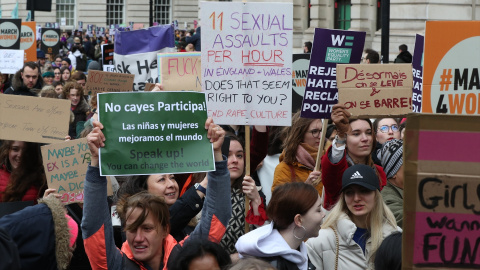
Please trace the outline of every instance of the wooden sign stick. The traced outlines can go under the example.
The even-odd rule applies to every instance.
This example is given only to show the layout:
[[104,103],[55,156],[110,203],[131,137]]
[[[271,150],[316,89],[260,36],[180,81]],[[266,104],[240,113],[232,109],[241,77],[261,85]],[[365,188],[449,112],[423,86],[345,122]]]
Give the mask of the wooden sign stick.
[[[250,126],[246,125],[245,128],[245,165],[246,163],[245,170],[245,174],[246,176],[250,176],[250,131]],[[249,225],[246,219],[249,209],[250,200],[246,195],[245,197],[245,233],[249,233]]]
[[321,167],[321,159],[324,147],[325,138],[328,125],[328,119],[321,119],[323,120],[322,129],[320,140],[319,148],[317,154],[316,165],[314,171],[320,171]]

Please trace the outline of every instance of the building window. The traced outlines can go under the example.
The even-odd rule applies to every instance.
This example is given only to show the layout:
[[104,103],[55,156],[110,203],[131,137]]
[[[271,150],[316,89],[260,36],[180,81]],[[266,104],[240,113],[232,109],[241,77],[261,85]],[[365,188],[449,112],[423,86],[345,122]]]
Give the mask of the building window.
[[107,17],[106,15],[107,21],[107,26],[111,25],[112,24],[122,24],[124,19],[123,20],[124,12],[124,0],[107,0]]
[[340,29],[347,30],[350,28],[351,24],[351,0],[337,0],[335,3],[335,29]]
[[59,24],[60,26],[61,22],[61,18],[66,18],[66,25],[75,25],[75,0],[57,0],[56,3],[56,20]]
[[171,10],[170,4],[170,0],[155,0],[154,7],[154,21],[159,23],[161,25],[169,24],[171,23],[170,14],[170,8]]

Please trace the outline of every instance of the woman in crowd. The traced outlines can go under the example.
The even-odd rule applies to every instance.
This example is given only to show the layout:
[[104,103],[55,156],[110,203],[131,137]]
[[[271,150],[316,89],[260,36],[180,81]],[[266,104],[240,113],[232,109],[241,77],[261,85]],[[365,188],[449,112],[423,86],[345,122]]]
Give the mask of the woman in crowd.
[[46,177],[44,171],[40,148],[40,144],[20,141],[3,141],[0,150],[0,202],[25,201],[32,201],[36,202],[46,188]]
[[61,77],[61,82],[65,83],[64,84],[70,81],[71,73],[70,69],[67,67],[63,67],[60,69]]
[[307,240],[308,254],[316,269],[346,269],[353,270],[374,269],[375,254],[383,239],[392,233],[402,230],[396,226],[395,218],[383,201],[380,191],[379,180],[377,174],[371,166],[360,164],[356,164],[347,169],[343,174],[340,199],[329,214],[320,231],[318,237]]
[[52,84],[56,93],[58,98],[64,99],[63,92],[63,83],[60,81],[56,81]]
[[194,240],[185,244],[182,249],[182,252],[177,254],[177,256],[172,256],[168,263],[168,270],[179,270],[202,269],[217,270],[226,269],[231,263],[230,255],[218,244],[208,241],[202,241]]
[[54,76],[54,82],[58,82],[61,81],[61,76],[62,78],[61,73],[62,75],[61,71],[61,67],[55,67],[53,68]]
[[44,86],[47,85],[52,85],[52,84],[54,80],[54,76],[55,78],[54,72],[50,71],[47,71],[42,74],[42,75],[44,82]]
[[375,131],[377,144],[376,142],[375,149],[372,156],[373,160],[376,164],[381,166],[380,157],[380,152],[383,145],[388,141],[395,139],[400,139],[401,137],[400,128],[397,119],[393,118],[377,118],[373,123],[373,127]]
[[272,222],[270,224],[257,229],[241,237],[236,244],[240,257],[245,257],[250,256],[257,257],[270,262],[279,269],[293,269],[308,270],[308,263],[307,248],[303,240],[317,236],[321,227],[322,221],[325,215],[321,208],[321,199],[317,190],[308,184],[299,182],[297,183],[287,183],[278,187],[274,190],[269,204],[267,208],[267,213]]
[[74,121],[70,124],[69,129],[69,136],[73,139],[77,138],[77,123],[86,121],[87,115],[89,111],[89,107],[87,103],[84,98],[83,87],[79,84],[74,82],[70,82],[65,85],[63,94],[65,98],[71,100],[71,110],[74,115]]
[[350,114],[343,105],[338,104],[333,106],[331,117],[337,128],[337,134],[332,145],[328,150],[326,154],[322,156],[321,167],[322,177],[322,181],[324,188],[324,205],[325,209],[330,210],[335,204],[339,198],[342,185],[342,176],[346,169],[351,166],[357,164],[365,164],[373,168],[378,176],[380,183],[380,188],[386,185],[386,176],[381,166],[374,164],[372,157],[372,152],[376,143],[375,136],[371,121],[367,118],[355,119],[349,119]]
[[[245,233],[245,222],[251,225],[258,226],[262,226],[267,219],[265,208],[265,195],[257,189],[256,182],[249,176],[245,176],[245,157],[244,142],[235,135],[229,135],[230,141],[228,160],[228,167],[230,174],[232,211],[232,217],[229,222],[226,232],[220,244],[231,254],[236,253],[235,244],[239,237]],[[268,148],[268,133],[265,126],[255,126],[253,129],[251,144],[251,158],[250,167],[253,172],[266,155]],[[250,201],[248,213],[245,218],[245,197],[248,197]]]
[[320,181],[320,172],[314,172],[322,128],[322,119],[300,118],[300,110],[292,118],[292,126],[286,129],[286,136],[283,144],[284,150],[279,159],[280,163],[275,170],[272,191],[277,187],[285,183],[298,181],[313,185],[321,196],[323,184]]
[[[183,243],[178,244],[169,233],[170,228],[168,207],[164,199],[160,197],[147,192],[141,192],[129,197],[122,198],[117,205],[117,211],[125,226],[127,240],[123,245],[121,250],[116,248],[112,235],[111,219],[106,198],[107,194],[107,183],[106,178],[100,176],[98,154],[98,149],[104,146],[105,137],[101,131],[103,127],[99,122],[94,122],[94,130],[87,136],[92,162],[88,169],[85,182],[84,215],[82,222],[82,229],[86,251],[93,268],[124,269],[128,265],[143,269],[167,269],[167,265],[170,255],[175,256],[175,252],[181,252]],[[206,209],[203,209],[201,222],[184,242],[185,246],[191,240],[211,241],[218,242],[222,237],[231,214],[227,165],[222,155],[221,148],[225,132],[209,118],[204,125],[208,129],[207,136],[213,144],[216,171],[208,172],[209,190],[205,200]]]
[[53,67],[56,67],[60,68],[62,64],[62,59],[61,55],[56,55],[54,59],[54,62],[52,64]]

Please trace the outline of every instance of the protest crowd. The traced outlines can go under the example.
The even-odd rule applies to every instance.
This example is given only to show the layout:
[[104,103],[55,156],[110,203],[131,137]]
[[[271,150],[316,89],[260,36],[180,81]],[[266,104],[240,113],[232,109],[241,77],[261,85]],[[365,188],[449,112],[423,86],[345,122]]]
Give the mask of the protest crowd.
[[[203,126],[212,145],[215,171],[175,174],[145,174],[111,177],[102,176],[99,149],[105,147],[104,123],[98,121],[97,95],[86,92],[90,72],[103,70],[102,45],[113,44],[116,35],[104,34],[91,36],[79,31],[62,33],[60,50],[54,54],[49,54],[37,48],[37,62],[25,62],[23,67],[14,74],[0,76],[0,95],[37,96],[40,104],[45,98],[69,100],[70,112],[67,141],[74,141],[86,138],[91,159],[85,176],[83,203],[62,204],[58,190],[49,188],[41,147],[44,143],[10,140],[0,140],[0,253],[0,269],[318,269],[401,269],[401,239],[403,223],[403,193],[404,181],[403,146],[406,118],[354,118],[344,104],[333,105],[330,119],[301,118],[301,111],[293,112],[290,127],[217,125],[214,117],[207,119]],[[175,30],[175,40],[177,52],[200,52],[200,26],[191,31]],[[362,59],[363,63],[372,64],[379,63],[379,54],[371,49],[365,49]],[[401,61],[411,61],[406,45],[400,47]],[[305,53],[312,53],[312,42],[305,42]],[[321,146],[322,126],[326,127],[325,140]],[[163,91],[163,85],[157,83],[152,91]],[[113,195],[107,195],[107,183],[113,187]]]

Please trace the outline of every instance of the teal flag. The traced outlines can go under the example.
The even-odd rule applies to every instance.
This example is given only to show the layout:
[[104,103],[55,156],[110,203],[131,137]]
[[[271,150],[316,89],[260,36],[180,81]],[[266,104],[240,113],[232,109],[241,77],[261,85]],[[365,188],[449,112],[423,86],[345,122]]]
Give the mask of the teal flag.
[[31,11],[28,11],[26,19],[26,22],[29,22],[31,19]]
[[103,132],[106,138],[105,147],[100,149],[100,169],[101,175],[138,175],[198,172],[211,171],[215,169],[212,145],[207,137],[207,132],[204,127],[207,116],[205,94],[197,92],[125,92],[121,93],[98,93],[99,120],[104,126]]
[[2,18],[1,14],[2,16],[2,10],[0,5],[0,19]]
[[12,19],[18,19],[18,1],[17,1],[13,10],[12,11]]

